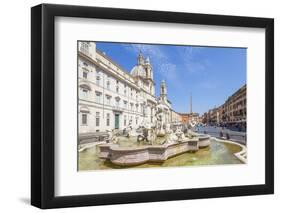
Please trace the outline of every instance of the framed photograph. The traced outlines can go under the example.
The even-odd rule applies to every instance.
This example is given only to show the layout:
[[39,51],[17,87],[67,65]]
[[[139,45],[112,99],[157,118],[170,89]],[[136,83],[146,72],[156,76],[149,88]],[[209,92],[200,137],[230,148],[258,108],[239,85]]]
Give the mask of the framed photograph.
[[52,208],[129,203],[268,194],[274,193],[274,20],[269,18],[244,17],[170,12],[43,4],[31,8],[31,94],[32,98],[31,183],[31,204],[40,208]]

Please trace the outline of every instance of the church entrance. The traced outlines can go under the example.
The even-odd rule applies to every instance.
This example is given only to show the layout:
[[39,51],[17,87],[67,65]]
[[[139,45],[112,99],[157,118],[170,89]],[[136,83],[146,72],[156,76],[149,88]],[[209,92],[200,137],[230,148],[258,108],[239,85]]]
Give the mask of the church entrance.
[[119,125],[120,115],[119,114],[115,114],[115,129],[119,129]]

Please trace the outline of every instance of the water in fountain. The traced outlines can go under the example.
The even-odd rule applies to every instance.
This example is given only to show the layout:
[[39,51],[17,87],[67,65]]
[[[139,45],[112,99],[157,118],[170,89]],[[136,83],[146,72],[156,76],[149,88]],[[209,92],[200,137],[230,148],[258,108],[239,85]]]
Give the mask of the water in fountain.
[[[235,157],[234,153],[238,152],[242,149],[240,146],[233,144],[225,143],[221,143],[213,140],[210,147],[203,148],[194,153],[185,153],[169,159],[162,163],[161,162],[161,167],[180,166],[208,165],[242,164],[242,162]],[[94,146],[79,153],[79,170],[98,170],[96,169],[130,168],[130,166],[121,166],[115,165],[109,161],[107,161],[98,157],[98,153],[99,151],[97,146]],[[124,138],[124,140],[120,138],[121,143],[119,144],[122,146],[131,146],[132,144],[137,145],[133,137],[132,139]],[[159,164],[151,163],[147,163],[139,165],[133,167],[138,168],[159,167]]]

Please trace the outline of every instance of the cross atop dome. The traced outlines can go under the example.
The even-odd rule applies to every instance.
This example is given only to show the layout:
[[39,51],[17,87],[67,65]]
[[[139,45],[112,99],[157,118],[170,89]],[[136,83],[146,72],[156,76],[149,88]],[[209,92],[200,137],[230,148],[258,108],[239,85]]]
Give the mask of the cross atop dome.
[[144,62],[144,58],[140,49],[138,56],[138,65],[143,65],[145,61]]

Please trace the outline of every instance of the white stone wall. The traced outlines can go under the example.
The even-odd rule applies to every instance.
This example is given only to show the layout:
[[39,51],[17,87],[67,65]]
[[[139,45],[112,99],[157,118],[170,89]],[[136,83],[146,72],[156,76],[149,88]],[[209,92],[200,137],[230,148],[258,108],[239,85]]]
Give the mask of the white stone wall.
[[[123,129],[128,126],[130,119],[132,122],[132,126],[135,128],[142,124],[146,116],[146,121],[150,121],[155,112],[152,108],[155,107],[157,101],[156,97],[146,92],[134,82],[134,79],[125,71],[110,61],[100,52],[96,52],[94,43],[90,43],[88,52],[83,49],[83,51],[79,53],[78,62],[78,83],[79,107],[78,111],[79,121],[79,133],[103,132],[103,131],[115,129],[115,114],[119,114],[119,129]],[[87,117],[87,123],[83,125],[82,118],[84,113]],[[97,113],[99,113],[99,126],[96,125]],[[107,125],[107,114],[109,114],[109,125]],[[142,105],[147,105],[146,110],[143,109]],[[81,49],[81,41],[79,44],[79,52]],[[148,101],[153,102],[149,106]]]

